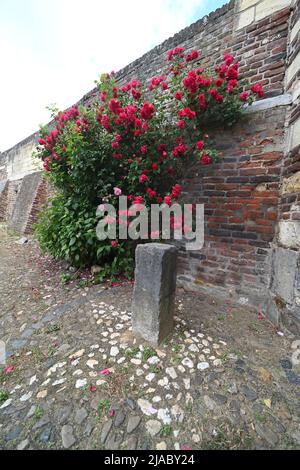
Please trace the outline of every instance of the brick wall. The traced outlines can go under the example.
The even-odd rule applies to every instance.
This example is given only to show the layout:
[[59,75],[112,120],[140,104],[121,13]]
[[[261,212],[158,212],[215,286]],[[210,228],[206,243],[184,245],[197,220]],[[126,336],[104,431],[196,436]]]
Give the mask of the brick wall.
[[[205,203],[206,225],[205,247],[201,252],[186,252],[183,247],[180,252],[180,282],[192,289],[214,289],[217,285],[217,292],[235,291],[239,296],[261,308],[276,322],[280,318],[268,296],[269,289],[284,299],[282,290],[277,281],[280,277],[277,247],[281,246],[280,257],[292,248],[282,243],[282,237],[286,230],[282,225],[287,222],[299,222],[300,169],[299,164],[300,109],[299,56],[300,0],[232,0],[225,6],[175,35],[117,73],[117,78],[121,84],[132,78],[148,80],[159,72],[168,51],[179,45],[188,50],[196,48],[202,51],[201,64],[214,66],[222,57],[224,52],[233,51],[241,63],[241,75],[252,83],[261,80],[266,91],[266,98],[248,110],[244,120],[232,130],[213,129],[212,134],[216,136],[216,144],[224,158],[219,164],[208,168],[199,167],[188,170],[184,184],[186,201]],[[14,191],[20,184],[18,177],[21,170],[30,171],[30,164],[22,165],[22,158],[28,159],[29,151],[38,137],[34,134],[4,155],[10,163],[9,179],[17,181],[10,181],[7,192],[7,213],[9,218],[16,200]],[[29,231],[47,197],[48,191],[45,181],[41,181],[32,204],[28,209],[28,216],[24,231]],[[296,305],[297,292],[294,288],[294,295],[290,291],[286,297]],[[92,100],[94,89],[80,100],[86,104]],[[297,251],[297,232],[296,241],[292,249]],[[17,157],[18,165],[13,165]]]

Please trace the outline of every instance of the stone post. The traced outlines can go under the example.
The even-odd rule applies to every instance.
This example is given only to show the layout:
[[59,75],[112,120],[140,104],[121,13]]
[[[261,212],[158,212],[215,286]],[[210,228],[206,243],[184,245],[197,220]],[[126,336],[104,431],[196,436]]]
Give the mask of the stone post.
[[155,346],[159,345],[173,330],[174,326],[174,315],[177,267],[177,248],[172,245],[157,243],[151,243],[138,245],[136,251],[135,287],[134,288],[132,309],[133,315],[133,334],[146,340]]

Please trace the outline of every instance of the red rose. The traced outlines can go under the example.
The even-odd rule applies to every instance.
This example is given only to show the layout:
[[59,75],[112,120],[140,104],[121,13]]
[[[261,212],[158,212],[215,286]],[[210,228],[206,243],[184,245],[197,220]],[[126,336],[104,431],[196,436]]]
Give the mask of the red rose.
[[202,141],[198,141],[196,144],[196,148],[200,151],[202,151],[204,147],[204,141],[200,140]]
[[206,154],[202,156],[201,160],[201,164],[204,165],[208,165],[212,163],[212,158],[207,154]]
[[145,183],[148,179],[147,175],[146,174],[142,174],[139,178],[139,182],[141,183]]
[[175,99],[179,100],[180,101],[181,100],[183,95],[182,94],[180,91],[177,91],[174,95]]

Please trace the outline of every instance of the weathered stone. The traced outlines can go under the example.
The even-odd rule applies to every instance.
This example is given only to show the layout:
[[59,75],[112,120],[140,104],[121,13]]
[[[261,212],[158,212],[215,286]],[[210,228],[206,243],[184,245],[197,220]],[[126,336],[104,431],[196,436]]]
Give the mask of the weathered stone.
[[257,398],[257,394],[255,390],[251,388],[247,385],[242,385],[240,388],[241,391],[247,399],[251,401],[255,401]]
[[26,448],[27,446],[28,448],[29,442],[29,441],[30,440],[26,439],[22,441],[18,444],[17,449],[18,450],[25,450]]
[[138,445],[138,439],[134,436],[130,436],[123,444],[123,448],[126,450],[136,450]]
[[255,426],[255,429],[258,435],[263,439],[268,442],[270,446],[275,447],[278,441],[278,437],[271,429],[267,428],[261,424],[259,423],[258,422]]
[[119,427],[124,423],[126,416],[126,414],[121,410],[120,410],[116,412],[114,423],[115,427]]
[[147,431],[150,435],[152,437],[156,436],[160,431],[162,427],[162,425],[160,421],[156,420],[149,420],[146,424],[146,429]]
[[73,430],[72,426],[66,425],[62,427],[61,433],[62,443],[64,448],[67,449],[68,449],[74,445],[76,441],[76,439],[73,434]]
[[75,416],[75,422],[80,425],[81,425],[83,421],[87,418],[88,414],[85,408],[80,408],[82,409],[77,410]]
[[101,435],[100,439],[102,444],[104,444],[107,439],[108,436],[113,424],[112,420],[109,420],[104,424],[102,428]]
[[155,243],[139,245],[136,251],[136,260],[135,283],[132,306],[133,314],[133,330],[134,334],[150,342],[151,344],[158,345],[173,331],[174,325],[174,308],[176,284],[177,264],[177,249],[171,245]]

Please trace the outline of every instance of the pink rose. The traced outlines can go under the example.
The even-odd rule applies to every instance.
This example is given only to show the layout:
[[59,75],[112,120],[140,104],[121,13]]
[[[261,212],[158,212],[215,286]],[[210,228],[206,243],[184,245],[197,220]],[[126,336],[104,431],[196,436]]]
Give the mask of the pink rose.
[[121,196],[122,194],[122,190],[119,188],[115,187],[114,190],[115,197],[116,196]]

